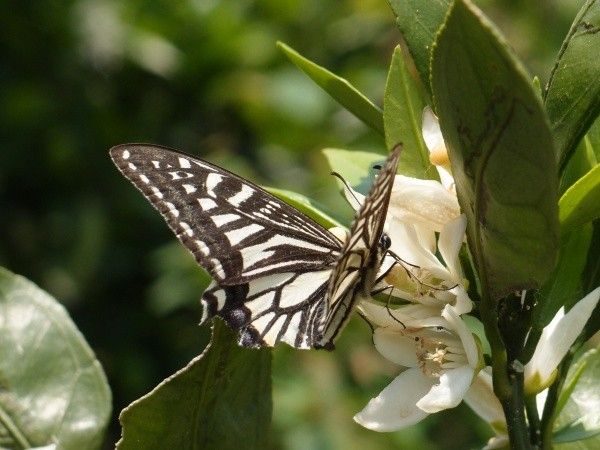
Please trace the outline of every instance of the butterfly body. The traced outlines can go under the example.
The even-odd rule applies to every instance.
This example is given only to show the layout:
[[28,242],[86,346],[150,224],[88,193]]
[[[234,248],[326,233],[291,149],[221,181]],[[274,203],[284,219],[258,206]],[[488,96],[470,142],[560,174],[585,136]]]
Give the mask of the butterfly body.
[[251,347],[271,346],[281,341],[298,348],[332,348],[334,340],[347,321],[357,301],[369,295],[375,283],[376,274],[386,249],[383,227],[398,158],[399,148],[393,152],[374,184],[344,243],[311,219],[252,183],[224,169],[194,157],[160,146],[145,144],[124,144],[111,149],[110,154],[117,167],[143,194],[160,213],[181,242],[214,279],[202,297],[203,322],[216,315],[221,316],[232,328],[240,330],[240,345]]

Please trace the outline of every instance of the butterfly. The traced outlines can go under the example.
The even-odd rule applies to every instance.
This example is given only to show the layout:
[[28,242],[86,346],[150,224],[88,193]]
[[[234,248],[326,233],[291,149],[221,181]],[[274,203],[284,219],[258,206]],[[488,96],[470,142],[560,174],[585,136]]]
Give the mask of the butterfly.
[[384,225],[401,146],[397,146],[386,160],[359,210],[344,242],[310,218],[253,183],[211,163],[162,146],[146,144],[122,144],[110,149],[111,158],[123,175],[138,188],[150,203],[159,211],[182,244],[193,254],[197,262],[209,272],[213,280],[201,298],[203,308],[202,323],[215,316],[220,316],[229,326],[239,331],[239,344],[248,347],[273,346],[280,341],[300,349],[317,348],[333,349],[335,340],[359,300],[370,296],[377,282],[377,273],[390,244],[390,239],[384,232]]

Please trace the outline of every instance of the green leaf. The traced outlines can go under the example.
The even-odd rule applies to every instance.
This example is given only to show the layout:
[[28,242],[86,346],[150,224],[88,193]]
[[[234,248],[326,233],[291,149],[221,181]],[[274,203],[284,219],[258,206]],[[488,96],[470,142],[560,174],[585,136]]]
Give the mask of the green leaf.
[[410,52],[423,82],[429,91],[431,49],[434,42],[437,31],[443,22],[449,7],[451,1],[443,0],[388,0],[389,3],[396,17],[396,21]]
[[345,79],[340,77],[302,56],[296,51],[282,42],[278,42],[277,45],[293,63],[307,75],[341,105],[371,128],[383,136],[384,132],[382,113],[381,109],[372,102]]
[[595,163],[600,163],[600,119],[596,119],[588,131],[586,137],[586,144],[591,155],[593,155]]
[[[598,412],[598,405],[600,405],[600,353],[595,349],[585,353],[577,363],[571,367],[559,402],[563,401],[564,406],[555,424],[553,439],[554,443],[572,443],[567,445],[563,444],[555,448],[563,450],[572,449],[595,449],[600,447],[600,418]],[[568,399],[563,398],[563,394],[568,395]]]
[[372,183],[372,174],[368,169],[375,164],[382,163],[387,158],[383,155],[369,152],[344,150],[344,149],[327,148],[322,150],[325,157],[332,170],[338,173],[355,189],[364,194],[367,192]]
[[582,276],[586,267],[588,251],[591,243],[593,230],[590,223],[577,231],[564,236],[561,243],[558,262],[552,274],[540,291],[539,296],[540,300],[536,302],[533,312],[532,330],[528,337],[526,349],[523,354],[522,359],[527,361],[531,358],[543,329],[552,319],[560,308],[564,306],[568,309],[583,297],[583,293],[588,291],[582,285]]
[[153,391],[132,403],[121,412],[122,438],[117,444],[117,450],[142,449],[213,449],[217,450],[262,449],[266,447],[272,407],[271,396],[271,349],[250,349],[237,346],[235,333],[220,320],[214,320],[212,340],[201,355],[195,358],[185,367],[158,385]]
[[577,144],[594,121],[600,112],[600,59],[597,54],[600,44],[600,0],[588,0],[576,17],[560,51],[549,81],[545,99],[547,112],[551,122],[555,141],[558,161],[561,168],[565,165]]
[[559,188],[559,194],[562,196],[566,191],[570,187],[598,163],[589,139],[587,134],[582,141],[581,140],[576,150],[567,163],[561,174]]
[[21,449],[55,444],[62,450],[99,449],[111,411],[111,393],[103,371],[93,352],[63,307],[53,298],[27,279],[0,268],[0,444],[2,448]]
[[265,187],[266,190],[274,195],[297,209],[324,227],[329,228],[338,226],[342,227],[343,225],[338,221],[323,211],[324,207],[317,202],[306,197],[298,193],[286,190],[269,187]]
[[449,151],[460,204],[468,219],[468,238],[482,281],[492,299],[497,299],[517,290],[539,287],[553,270],[558,244],[557,176],[552,137],[541,103],[531,84],[531,80],[491,23],[472,4],[459,0],[454,3],[440,32],[433,51],[432,68],[432,87],[442,130]]
[[559,204],[559,216],[561,228],[561,234],[567,233],[582,225],[600,217],[600,164],[597,164],[594,168],[581,178],[568,189],[560,199]]
[[148,307],[157,316],[163,316],[181,308],[192,306],[197,309],[198,296],[207,288],[211,281],[211,277],[206,270],[199,265],[191,254],[178,242],[174,241],[162,246],[152,253],[150,261],[154,274],[148,293]]
[[429,152],[422,136],[422,116],[425,102],[421,93],[421,85],[408,70],[407,61],[408,55],[404,54],[402,49],[399,45],[394,51],[385,89],[383,118],[384,122],[386,146],[392,148],[399,143],[403,143],[403,149],[400,157],[399,170],[405,175],[423,179],[438,179],[437,172],[429,160]]

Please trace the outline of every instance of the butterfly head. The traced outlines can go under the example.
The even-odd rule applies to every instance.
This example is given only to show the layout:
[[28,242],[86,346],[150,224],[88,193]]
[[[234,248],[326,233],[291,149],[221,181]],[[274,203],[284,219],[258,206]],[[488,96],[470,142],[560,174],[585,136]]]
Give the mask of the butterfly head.
[[389,235],[384,232],[385,233],[382,233],[379,241],[379,245],[380,249],[384,252],[388,250],[390,248],[391,244],[391,240],[389,236]]

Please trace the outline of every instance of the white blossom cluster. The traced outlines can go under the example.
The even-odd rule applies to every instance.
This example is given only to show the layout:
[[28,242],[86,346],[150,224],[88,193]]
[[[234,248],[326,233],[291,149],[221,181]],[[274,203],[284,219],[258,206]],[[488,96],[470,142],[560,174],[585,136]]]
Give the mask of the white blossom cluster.
[[[423,114],[423,137],[430,153],[430,160],[438,171],[440,182],[396,175],[385,227],[393,245],[380,270],[385,297],[404,300],[402,304],[367,299],[361,302],[358,309],[374,328],[374,343],[377,351],[387,359],[401,367],[400,374],[353,419],[363,426],[376,431],[394,431],[415,424],[430,414],[459,405],[462,400],[493,427],[497,435],[488,444],[488,449],[507,444],[506,424],[501,404],[493,392],[491,370],[485,366],[480,340],[470,331],[465,318],[474,309],[458,255],[465,240],[466,218],[460,211],[445,145],[437,119],[430,108],[426,108]],[[600,297],[599,287],[575,305],[566,315],[563,308],[545,329],[532,358],[524,367],[525,386],[529,393],[540,393],[539,398],[544,398],[544,390],[552,381],[558,365],[582,330]],[[357,210],[364,197],[355,191],[347,192],[346,197]]]

